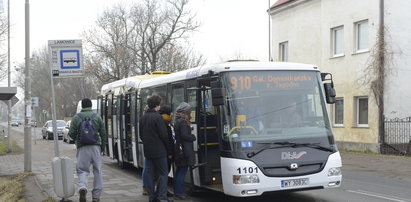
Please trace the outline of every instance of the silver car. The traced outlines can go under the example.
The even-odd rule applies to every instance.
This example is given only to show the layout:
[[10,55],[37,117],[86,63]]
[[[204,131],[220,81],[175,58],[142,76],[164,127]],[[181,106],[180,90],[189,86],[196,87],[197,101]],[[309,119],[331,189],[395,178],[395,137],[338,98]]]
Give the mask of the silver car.
[[[43,139],[47,139],[50,140],[54,139],[53,132],[53,127],[52,120],[48,120],[42,128],[42,135]],[[56,120],[57,130],[58,139],[63,139],[63,135],[66,124],[67,123],[63,120]]]
[[70,127],[71,121],[72,120],[68,121],[67,122],[65,128],[63,132],[63,141],[69,143],[69,144],[73,144],[74,142],[74,140],[68,135]]

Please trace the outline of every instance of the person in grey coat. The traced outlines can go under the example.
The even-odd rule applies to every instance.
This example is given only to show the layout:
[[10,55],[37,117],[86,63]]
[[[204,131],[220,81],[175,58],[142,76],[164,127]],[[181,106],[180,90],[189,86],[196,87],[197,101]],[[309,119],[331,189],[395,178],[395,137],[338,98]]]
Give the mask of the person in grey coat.
[[177,148],[180,148],[180,151],[175,152],[175,164],[177,168],[174,177],[174,196],[175,200],[186,200],[186,195],[184,189],[184,179],[189,167],[195,164],[193,145],[193,142],[197,139],[191,132],[190,120],[191,118],[191,107],[187,102],[182,102],[176,109],[176,118],[174,124],[175,137],[176,141]]

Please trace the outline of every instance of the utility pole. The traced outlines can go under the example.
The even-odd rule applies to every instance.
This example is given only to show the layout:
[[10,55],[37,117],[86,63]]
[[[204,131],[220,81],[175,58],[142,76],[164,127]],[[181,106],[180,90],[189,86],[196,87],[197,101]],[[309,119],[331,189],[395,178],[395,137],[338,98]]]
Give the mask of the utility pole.
[[24,172],[31,172],[31,164],[32,166],[31,157],[31,127],[29,122],[31,115],[31,87],[29,74],[30,58],[30,39],[29,6],[29,0],[26,0],[25,3],[25,99],[24,97],[25,103],[25,110],[24,133]]
[[[11,87],[11,82],[10,63],[10,0],[8,0],[8,10],[7,8],[8,16],[8,23],[7,27],[8,37],[8,87]],[[11,112],[11,100],[8,100],[8,125],[7,129],[8,139],[8,151],[9,153],[12,152],[12,142],[10,130]]]

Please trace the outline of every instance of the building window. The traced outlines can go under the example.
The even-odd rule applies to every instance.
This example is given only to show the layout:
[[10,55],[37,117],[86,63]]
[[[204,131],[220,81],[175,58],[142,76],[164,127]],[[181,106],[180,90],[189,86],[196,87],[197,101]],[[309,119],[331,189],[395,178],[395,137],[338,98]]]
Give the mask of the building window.
[[279,57],[280,61],[282,61],[287,62],[288,60],[288,41],[284,42],[283,42],[279,44]]
[[366,97],[358,97],[357,99],[356,97],[357,119],[357,126],[362,127],[368,127],[368,98]]
[[369,47],[368,46],[369,41],[368,40],[368,20],[363,20],[365,21],[362,21],[355,23],[355,42],[356,52],[361,52],[368,51]]
[[343,30],[344,32],[343,26],[339,26],[331,29],[331,33],[332,55],[334,57],[343,56],[344,54],[344,45],[343,41],[344,39],[344,35]]
[[344,102],[343,98],[336,98],[336,101],[334,105],[334,125],[337,126],[343,126],[344,122]]

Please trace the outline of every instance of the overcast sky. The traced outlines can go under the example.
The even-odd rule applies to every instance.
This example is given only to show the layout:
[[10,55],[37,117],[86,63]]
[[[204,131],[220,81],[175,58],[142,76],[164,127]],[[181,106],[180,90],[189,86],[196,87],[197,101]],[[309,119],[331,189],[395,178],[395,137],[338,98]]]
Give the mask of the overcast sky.
[[[214,63],[230,59],[237,56],[244,58],[257,59],[261,61],[267,61],[268,57],[268,16],[266,11],[268,7],[269,0],[190,0],[189,5],[192,11],[197,12],[197,19],[202,25],[190,40],[194,50],[204,55],[208,63]],[[80,39],[80,34],[91,25],[93,25],[98,16],[106,9],[120,2],[131,2],[131,0],[30,0],[30,45],[31,53],[47,45],[48,40],[65,39]],[[25,1],[10,0],[11,26],[11,62],[13,67],[18,63],[24,63],[24,43],[25,23],[24,19],[25,13]],[[7,12],[7,0],[3,0],[4,4],[4,11]],[[275,0],[271,0],[271,5]]]

